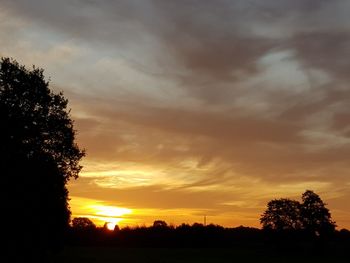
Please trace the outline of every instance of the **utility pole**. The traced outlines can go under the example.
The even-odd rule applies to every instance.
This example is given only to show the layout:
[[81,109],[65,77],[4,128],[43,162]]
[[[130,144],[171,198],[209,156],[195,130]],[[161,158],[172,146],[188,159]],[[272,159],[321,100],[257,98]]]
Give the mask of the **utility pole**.
[[204,226],[206,226],[206,215],[204,215]]

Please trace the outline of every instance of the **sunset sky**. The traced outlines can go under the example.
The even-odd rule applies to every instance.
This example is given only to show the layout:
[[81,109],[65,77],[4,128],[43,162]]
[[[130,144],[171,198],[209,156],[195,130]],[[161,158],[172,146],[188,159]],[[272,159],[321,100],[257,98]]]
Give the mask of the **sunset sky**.
[[157,218],[173,224],[200,222],[207,216],[207,222],[232,227],[241,225],[259,227],[259,218],[270,199],[286,197],[300,200],[301,194],[307,189],[315,190],[327,204],[339,228],[350,228],[350,0],[283,0],[199,1],[131,0],[119,1],[99,0],[0,0],[0,56],[11,57],[29,67],[34,64],[45,69],[45,74],[55,92],[62,91],[68,100],[80,147],[86,149],[87,154],[82,163],[84,167],[78,180],[70,182],[69,187],[73,217],[82,216],[90,217],[98,224],[111,221],[120,225],[150,225]]

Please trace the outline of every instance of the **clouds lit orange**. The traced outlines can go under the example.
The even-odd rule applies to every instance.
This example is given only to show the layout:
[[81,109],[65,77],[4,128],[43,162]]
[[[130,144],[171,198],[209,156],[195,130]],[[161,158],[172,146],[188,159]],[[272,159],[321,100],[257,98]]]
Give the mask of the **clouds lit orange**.
[[[350,152],[349,19],[347,1],[314,1],[312,5],[303,1],[250,1],[108,1],[98,5],[83,0],[73,4],[66,0],[49,5],[41,1],[23,1],[2,1],[0,5],[0,55],[14,57],[22,64],[43,67],[53,90],[62,91],[69,101],[79,146],[86,149],[87,155],[82,163],[84,167],[78,180],[69,182],[70,202],[73,217],[87,216],[100,226],[107,222],[120,225],[151,225],[157,218],[173,224],[202,222],[205,215],[208,221],[226,226],[259,226],[259,219],[269,200],[282,197],[297,199],[308,188],[320,194],[330,210],[339,228],[350,227],[350,192],[349,159]],[[45,12],[40,11],[45,5]]]

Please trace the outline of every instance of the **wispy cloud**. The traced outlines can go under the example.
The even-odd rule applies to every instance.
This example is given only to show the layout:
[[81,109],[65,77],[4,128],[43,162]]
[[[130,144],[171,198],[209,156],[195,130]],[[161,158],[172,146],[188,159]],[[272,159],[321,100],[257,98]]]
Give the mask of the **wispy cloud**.
[[72,195],[121,204],[136,209],[185,210],[196,216],[205,211],[215,211],[225,224],[239,224],[239,216],[251,224],[257,219],[267,200],[284,195],[297,198],[304,189],[311,188],[321,193],[339,216],[338,225],[350,226],[347,214],[350,209],[344,200],[350,197],[350,189],[343,186],[349,183],[348,158],[350,152],[349,67],[350,21],[347,11],[350,7],[348,1],[257,1],[82,1],[28,1],[1,1],[0,22],[0,55],[13,57],[29,66],[35,64],[45,68],[55,89],[64,91],[69,100],[78,133],[78,141],[88,152],[81,178],[69,186]]

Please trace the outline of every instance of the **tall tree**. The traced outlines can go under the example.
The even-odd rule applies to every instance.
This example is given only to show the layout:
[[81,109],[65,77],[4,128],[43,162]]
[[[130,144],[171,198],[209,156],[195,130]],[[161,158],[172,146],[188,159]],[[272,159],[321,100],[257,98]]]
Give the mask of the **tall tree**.
[[260,221],[264,229],[280,231],[300,230],[302,227],[302,222],[300,216],[300,203],[297,201],[284,198],[280,199],[276,199],[271,201],[267,204],[267,208],[263,215],[261,216]]
[[326,237],[335,231],[336,223],[331,219],[331,215],[325,204],[317,194],[310,190],[306,190],[302,195],[302,204],[295,200],[285,199],[279,199],[273,200],[268,203],[267,208],[263,215],[261,216],[260,221],[264,229],[277,230],[277,231],[290,230],[302,230],[310,236],[315,237],[319,236]]
[[[68,101],[64,98],[62,93],[53,93],[49,88],[49,83],[45,80],[42,69],[34,67],[30,70],[8,58],[2,58],[0,62],[0,161],[1,185],[1,201],[3,201],[5,212],[10,216],[11,232],[7,231],[5,236],[9,239],[16,238],[16,242],[9,245],[18,246],[24,243],[30,246],[46,249],[50,246],[56,246],[69,222],[70,214],[68,203],[68,192],[66,185],[70,178],[77,178],[81,167],[79,163],[85,152],[80,149],[75,142],[76,133],[67,106]],[[25,227],[19,227],[25,223]]]
[[301,216],[303,221],[303,228],[308,232],[313,235],[319,236],[323,235],[327,235],[333,232],[335,229],[336,223],[331,219],[331,215],[326,205],[317,194],[310,190],[306,190],[303,194],[302,197]]

